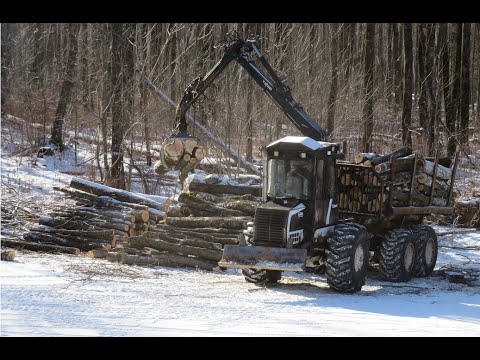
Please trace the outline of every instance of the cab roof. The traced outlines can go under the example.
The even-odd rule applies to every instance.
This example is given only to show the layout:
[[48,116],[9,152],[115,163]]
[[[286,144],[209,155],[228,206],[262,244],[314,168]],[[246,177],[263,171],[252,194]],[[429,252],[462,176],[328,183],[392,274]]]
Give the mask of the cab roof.
[[279,149],[283,148],[288,149],[293,149],[311,151],[315,151],[320,149],[325,148],[331,147],[335,143],[324,142],[320,141],[316,141],[309,137],[299,136],[287,136],[274,142],[269,144],[265,149]]

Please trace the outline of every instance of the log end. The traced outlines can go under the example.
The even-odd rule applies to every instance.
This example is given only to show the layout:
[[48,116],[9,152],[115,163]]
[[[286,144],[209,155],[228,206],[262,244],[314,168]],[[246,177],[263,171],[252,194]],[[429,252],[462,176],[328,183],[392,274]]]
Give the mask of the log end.
[[1,260],[4,261],[12,261],[14,260],[16,256],[16,252],[13,250],[6,250],[1,252]]
[[86,253],[87,257],[92,258],[106,258],[108,251],[105,249],[95,249],[91,250]]

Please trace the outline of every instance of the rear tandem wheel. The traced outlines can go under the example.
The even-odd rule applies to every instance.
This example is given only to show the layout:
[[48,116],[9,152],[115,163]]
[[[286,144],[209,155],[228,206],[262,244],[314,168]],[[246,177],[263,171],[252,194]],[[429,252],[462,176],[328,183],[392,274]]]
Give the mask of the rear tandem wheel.
[[416,254],[416,261],[414,275],[420,277],[427,277],[431,275],[434,269],[436,263],[438,252],[438,245],[436,233],[433,228],[427,225],[418,225],[411,228],[415,238]]
[[388,232],[385,236],[381,244],[379,266],[380,264],[380,271],[386,280],[394,282],[398,282],[409,281],[415,271],[416,253],[416,249],[414,241],[414,236],[412,231],[408,229],[395,229]]

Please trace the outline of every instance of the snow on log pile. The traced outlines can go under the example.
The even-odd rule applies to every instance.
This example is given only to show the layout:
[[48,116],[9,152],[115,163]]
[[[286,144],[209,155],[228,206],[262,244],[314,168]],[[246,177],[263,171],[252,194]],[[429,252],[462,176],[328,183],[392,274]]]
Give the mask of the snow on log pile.
[[[178,206],[172,206],[167,211],[166,219],[139,236],[125,238],[109,251],[96,251],[94,257],[105,257],[109,260],[135,265],[156,265],[186,267],[191,267],[206,270],[213,270],[218,269],[218,262],[222,257],[224,244],[237,244],[239,236],[253,218],[256,206],[260,203],[260,199],[248,193],[241,195],[223,194],[216,189],[213,194],[205,192],[193,192],[191,184],[206,184],[202,182],[189,182],[183,193],[178,196]],[[210,182],[219,182],[217,175],[207,177],[205,181]],[[249,188],[249,185],[239,186],[232,183],[228,186]]]
[[[341,185],[339,191],[339,198],[340,204],[345,203],[351,211],[363,211],[367,212],[378,211],[388,200],[387,194],[381,191],[383,184],[387,184],[385,190],[389,191],[391,185],[393,193],[392,205],[399,207],[412,205],[417,206],[425,206],[430,204],[436,206],[446,206],[449,195],[449,190],[453,169],[440,164],[448,164],[443,158],[437,165],[434,176],[434,162],[426,159],[419,154],[413,154],[411,148],[405,147],[384,155],[373,153],[360,153],[355,155],[354,162],[359,165],[363,165],[370,170],[370,175],[366,175],[361,178],[352,178],[351,174],[347,172],[338,174]],[[392,177],[392,165],[395,171]],[[433,198],[429,198],[433,191]]]
[[69,253],[78,255],[80,251],[101,250],[108,250],[117,242],[130,237],[139,235],[163,219],[169,203],[168,198],[158,197],[154,201],[143,195],[109,187],[79,178],[72,178],[69,188],[54,188],[76,201],[76,205],[60,205],[47,214],[40,216],[37,226],[32,227],[29,232],[23,234],[23,240],[4,239],[7,242],[2,241],[2,246],[25,248],[30,250]]

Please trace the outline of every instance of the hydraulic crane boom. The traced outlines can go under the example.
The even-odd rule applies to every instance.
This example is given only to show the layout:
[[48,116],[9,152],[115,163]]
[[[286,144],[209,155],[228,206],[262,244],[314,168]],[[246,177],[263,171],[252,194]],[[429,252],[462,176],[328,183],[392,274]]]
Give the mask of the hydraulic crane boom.
[[[186,112],[214,81],[229,64],[234,60],[240,64],[271,99],[275,102],[302,134],[317,141],[326,141],[326,133],[304,110],[301,104],[295,101],[292,96],[289,87],[282,82],[265,58],[257,46],[255,40],[248,40],[246,41],[237,39],[225,46],[225,51],[223,56],[205,76],[195,79],[186,89],[183,97],[176,110],[176,117],[175,119],[177,130],[182,135],[187,133],[187,129]],[[256,54],[257,59],[265,69],[267,73],[262,70],[252,56],[252,52]]]
[[205,76],[197,78],[185,89],[184,94],[176,109],[175,116],[175,131],[163,144],[161,152],[161,161],[165,169],[173,168],[181,172],[179,179],[183,182],[189,171],[193,168],[202,160],[206,153],[205,149],[198,145],[199,140],[193,136],[189,135],[187,130],[188,126],[186,114],[189,109],[214,82],[227,66],[234,60],[241,65],[263,90],[286,115],[293,124],[298,128],[302,135],[317,141],[326,141],[327,137],[326,131],[319,126],[304,110],[301,104],[295,101],[288,86],[282,82],[260,51],[256,44],[255,40],[243,40],[236,38],[230,40],[224,47],[224,55]]
[[[327,141],[327,136],[326,131],[321,128],[304,110],[301,104],[295,101],[292,96],[289,87],[280,80],[273,69],[258,48],[254,40],[248,40],[245,44],[246,50],[236,60],[249,74],[264,91],[283,111],[290,120],[299,130],[303,135],[311,138],[317,141]],[[256,54],[258,59],[267,71],[271,78],[261,70],[251,56],[252,50]]]

